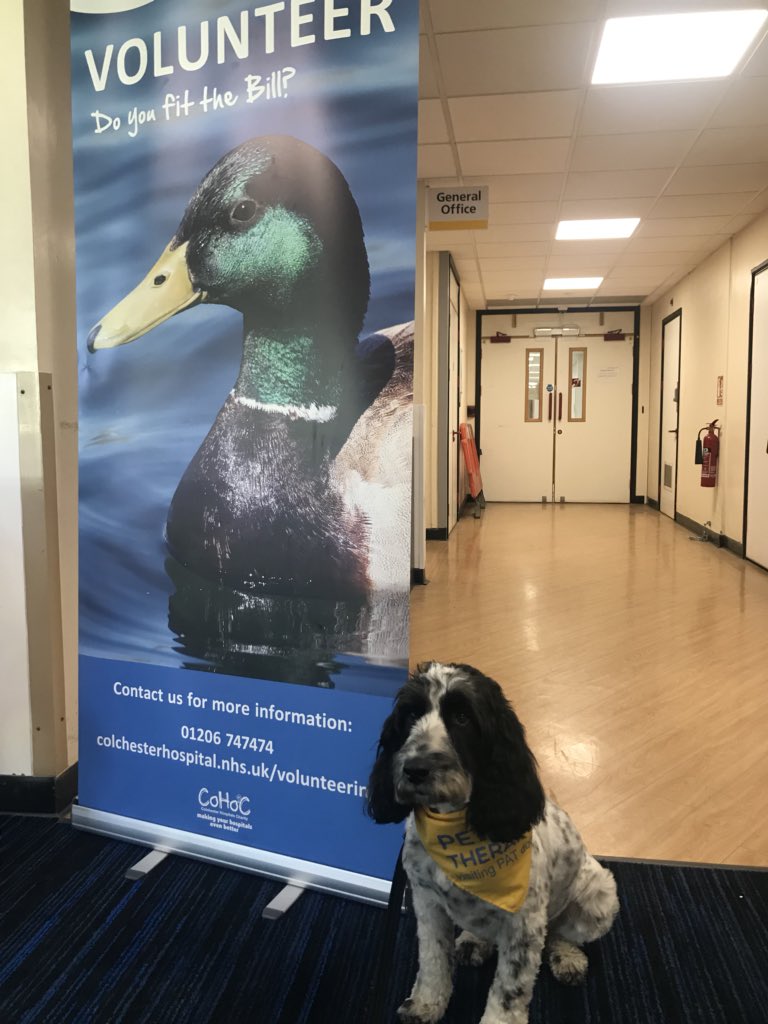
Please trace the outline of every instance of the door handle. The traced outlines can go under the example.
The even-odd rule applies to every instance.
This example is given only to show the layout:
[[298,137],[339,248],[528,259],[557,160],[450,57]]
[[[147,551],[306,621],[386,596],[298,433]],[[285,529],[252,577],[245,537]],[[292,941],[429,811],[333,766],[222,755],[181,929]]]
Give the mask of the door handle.
[[678,429],[676,428],[674,429],[667,430],[669,431],[667,432],[674,434],[678,434]]
[[558,421],[562,420],[562,413],[563,395],[561,390],[558,396]]
[[452,435],[452,439],[455,441],[458,435],[458,433],[457,431],[452,429],[451,433]]
[[552,422],[553,406],[553,395],[551,391],[548,394],[548,421]]

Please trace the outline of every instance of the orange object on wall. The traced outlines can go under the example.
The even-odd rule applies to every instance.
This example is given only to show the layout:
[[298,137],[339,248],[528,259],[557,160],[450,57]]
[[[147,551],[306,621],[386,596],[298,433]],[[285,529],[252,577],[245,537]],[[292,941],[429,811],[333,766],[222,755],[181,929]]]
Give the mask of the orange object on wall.
[[461,445],[469,479],[470,494],[474,500],[482,493],[482,482],[477,451],[472,427],[468,424],[462,423],[459,428]]

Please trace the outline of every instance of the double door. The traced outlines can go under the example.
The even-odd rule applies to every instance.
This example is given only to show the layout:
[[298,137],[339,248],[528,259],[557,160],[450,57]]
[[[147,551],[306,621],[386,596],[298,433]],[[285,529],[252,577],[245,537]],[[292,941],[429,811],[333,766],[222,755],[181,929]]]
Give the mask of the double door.
[[535,337],[531,330],[508,335],[509,341],[497,340],[493,332],[482,340],[481,443],[484,492],[487,500],[509,502],[626,502],[630,500],[633,340],[631,332],[618,340],[605,340],[606,331],[583,330],[579,336]]

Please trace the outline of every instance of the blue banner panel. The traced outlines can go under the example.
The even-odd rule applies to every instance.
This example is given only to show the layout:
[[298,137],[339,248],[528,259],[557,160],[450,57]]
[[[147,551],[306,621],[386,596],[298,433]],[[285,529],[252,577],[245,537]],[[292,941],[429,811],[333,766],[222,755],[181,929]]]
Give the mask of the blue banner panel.
[[293,857],[384,878],[391,876],[393,849],[391,830],[374,827],[363,815],[363,796],[382,720],[391,708],[391,698],[325,689],[308,689],[261,680],[183,672],[163,667],[81,657],[81,692],[87,696],[81,709],[80,803],[92,808],[228,840]]
[[375,827],[363,815],[364,788],[380,726],[407,671],[409,591],[418,31],[417,0],[297,0],[247,6],[235,0],[72,0],[72,66],[80,419],[80,803],[84,807],[380,878],[390,878],[401,829]]

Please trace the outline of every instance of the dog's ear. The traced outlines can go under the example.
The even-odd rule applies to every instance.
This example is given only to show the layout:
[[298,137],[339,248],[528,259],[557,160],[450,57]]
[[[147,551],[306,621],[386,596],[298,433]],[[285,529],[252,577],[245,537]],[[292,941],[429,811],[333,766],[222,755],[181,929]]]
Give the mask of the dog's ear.
[[476,688],[481,747],[472,761],[472,791],[467,811],[467,823],[481,837],[497,842],[515,842],[544,816],[545,796],[538,774],[537,763],[526,742],[524,729],[497,683],[483,676],[481,685]]
[[410,808],[398,803],[395,796],[392,759],[400,746],[399,712],[397,706],[383,724],[378,746],[377,757],[372,770],[367,788],[366,803],[367,814],[376,822],[380,824],[402,822],[409,812]]

